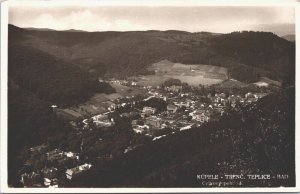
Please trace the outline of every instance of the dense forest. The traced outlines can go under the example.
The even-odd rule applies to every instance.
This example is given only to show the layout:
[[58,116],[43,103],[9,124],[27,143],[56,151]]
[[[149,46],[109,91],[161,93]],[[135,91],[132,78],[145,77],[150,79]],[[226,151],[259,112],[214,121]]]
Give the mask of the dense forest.
[[231,77],[244,82],[251,82],[262,76],[270,77],[270,78],[289,83],[293,83],[293,76],[289,75],[294,72],[295,58],[295,43],[286,40],[274,34],[266,32],[251,32],[245,31],[226,34],[215,34],[206,32],[192,33],[180,31],[154,31],[120,32],[78,32],[26,30],[11,25],[9,26],[10,34],[9,41],[13,44],[29,46],[41,50],[59,58],[72,63],[96,75],[106,76],[125,77],[129,75],[144,74],[150,73],[145,68],[156,62],[166,59],[175,62],[179,62],[189,64],[207,64],[227,67]]
[[203,187],[200,181],[196,179],[196,174],[269,174],[273,175],[282,174],[289,174],[289,179],[283,180],[273,179],[265,181],[257,180],[245,180],[242,186],[254,187],[255,186],[291,186],[295,185],[295,160],[294,137],[295,129],[294,88],[290,88],[283,91],[279,91],[262,99],[257,105],[244,107],[239,111],[231,110],[217,122],[210,122],[200,127],[177,133],[168,136],[160,140],[148,143],[133,150],[125,154],[120,155],[107,164],[97,165],[87,173],[73,180],[68,186],[73,187]]

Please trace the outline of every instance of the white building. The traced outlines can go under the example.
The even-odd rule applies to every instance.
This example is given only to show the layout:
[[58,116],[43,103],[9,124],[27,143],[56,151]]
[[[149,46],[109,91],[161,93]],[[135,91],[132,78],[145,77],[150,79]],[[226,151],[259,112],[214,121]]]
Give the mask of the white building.
[[93,166],[90,164],[86,164],[88,163],[81,165],[71,169],[67,169],[66,171],[66,175],[67,179],[71,180],[73,178],[79,174],[90,169]]

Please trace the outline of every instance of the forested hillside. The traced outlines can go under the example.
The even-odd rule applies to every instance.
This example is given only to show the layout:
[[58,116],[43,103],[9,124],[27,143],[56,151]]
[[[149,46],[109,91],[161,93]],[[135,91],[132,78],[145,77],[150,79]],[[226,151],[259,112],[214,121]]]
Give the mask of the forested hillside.
[[[9,40],[12,44],[21,45],[26,45],[41,50],[66,61],[71,62],[88,71],[96,75],[117,76],[124,77],[130,75],[142,74],[146,73],[145,68],[156,62],[166,59],[174,62],[178,62],[190,64],[207,64],[221,66],[229,68],[229,72],[232,77],[241,81],[249,82],[254,80],[261,76],[265,76],[286,82],[292,83],[290,73],[294,71],[295,43],[290,42],[271,33],[263,32],[235,32],[228,34],[216,34],[204,32],[194,33],[179,31],[147,31],[125,32],[83,32],[53,31],[25,30],[11,25],[9,26],[10,34]],[[244,73],[246,68],[247,76],[243,78]]]
[[62,106],[75,104],[86,101],[93,93],[102,92],[110,93],[115,90],[110,85],[103,83],[100,85],[97,78],[91,76],[86,72],[78,67],[58,59],[46,53],[28,46],[11,46],[9,49],[8,61],[9,65],[8,70],[8,74],[9,78],[21,86],[35,94],[39,98]]

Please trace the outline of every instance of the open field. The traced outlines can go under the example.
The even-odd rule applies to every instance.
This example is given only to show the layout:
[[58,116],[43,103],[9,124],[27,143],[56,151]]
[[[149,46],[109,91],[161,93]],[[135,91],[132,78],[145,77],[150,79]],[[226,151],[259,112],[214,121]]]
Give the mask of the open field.
[[157,86],[162,84],[166,79],[171,78],[179,79],[183,82],[187,82],[189,85],[198,86],[199,84],[206,85],[211,85],[220,83],[228,78],[227,69],[223,67],[208,65],[199,64],[195,65],[189,65],[178,63],[174,63],[167,60],[164,60],[154,64],[147,69],[155,71],[155,75],[151,75],[141,76],[137,77],[136,79],[139,85],[144,85]]

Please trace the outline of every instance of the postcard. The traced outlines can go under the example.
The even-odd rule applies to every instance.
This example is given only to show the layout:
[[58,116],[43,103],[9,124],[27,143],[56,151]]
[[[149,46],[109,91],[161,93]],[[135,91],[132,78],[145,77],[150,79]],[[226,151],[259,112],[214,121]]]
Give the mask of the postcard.
[[296,151],[299,146],[296,117],[299,110],[297,103],[297,71],[296,35],[299,30],[296,24],[299,14],[299,4],[295,1],[283,1],[255,2],[231,1],[221,3],[216,1],[86,1],[18,1],[10,0],[1,3],[1,191],[5,193],[16,192],[26,193],[31,192],[39,193],[66,192],[70,193],[91,192],[111,193],[116,192],[258,192],[299,192],[299,156]]

